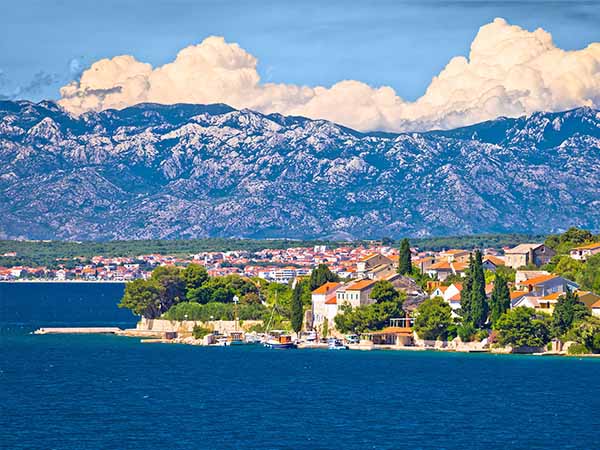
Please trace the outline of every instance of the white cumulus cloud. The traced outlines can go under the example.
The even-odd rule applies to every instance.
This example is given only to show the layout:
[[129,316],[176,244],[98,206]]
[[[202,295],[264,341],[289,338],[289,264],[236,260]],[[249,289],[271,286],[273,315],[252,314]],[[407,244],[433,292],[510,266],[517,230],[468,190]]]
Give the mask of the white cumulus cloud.
[[155,68],[127,54],[97,61],[84,71],[79,79],[61,88],[60,105],[77,115],[88,110],[118,109],[144,102],[165,103],[225,103],[237,108],[248,108],[267,113],[275,112],[329,120],[360,130],[400,131],[458,127],[502,116],[517,116],[538,111],[558,111],[581,106],[600,107],[600,43],[593,43],[581,50],[566,51],[556,47],[550,34],[541,28],[531,32],[498,18],[481,27],[471,46],[469,57],[455,56],[431,82],[424,95],[413,102],[403,101],[391,87],[385,86],[376,88],[359,81],[345,80],[328,87],[312,87],[287,84],[262,83],[256,69],[257,59],[235,43],[228,43],[221,37],[210,37],[198,44],[182,49],[173,62]]

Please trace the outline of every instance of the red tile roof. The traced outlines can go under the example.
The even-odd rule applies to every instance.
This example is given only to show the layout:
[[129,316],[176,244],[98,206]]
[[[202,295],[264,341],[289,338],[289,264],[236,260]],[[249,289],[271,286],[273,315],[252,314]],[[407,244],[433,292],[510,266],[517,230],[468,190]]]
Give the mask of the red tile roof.
[[374,284],[375,284],[375,281],[368,279],[363,280],[357,281],[352,284],[345,289],[347,290],[360,291],[368,289]]
[[331,291],[337,287],[342,283],[332,282],[327,282],[321,286],[316,289],[312,291],[312,294],[316,294],[317,295],[322,294],[326,294]]
[[544,275],[525,280],[519,283],[521,285],[530,285],[534,286],[540,284],[558,277],[557,275],[550,274],[548,275]]
[[595,243],[589,244],[586,245],[573,248],[573,250],[590,250],[600,248],[600,242]]

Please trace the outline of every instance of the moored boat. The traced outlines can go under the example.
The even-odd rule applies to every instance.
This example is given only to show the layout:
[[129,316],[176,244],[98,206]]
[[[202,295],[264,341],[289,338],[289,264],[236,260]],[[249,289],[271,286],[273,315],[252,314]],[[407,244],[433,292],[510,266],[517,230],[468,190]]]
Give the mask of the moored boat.
[[245,335],[245,340],[246,344],[257,344],[262,342],[263,340],[261,336],[255,332],[251,333],[249,333]]
[[264,346],[268,348],[277,349],[294,349],[298,346],[293,342],[291,337],[289,334],[285,334],[282,331],[274,330],[268,338],[264,342]]
[[228,338],[228,345],[241,345],[246,344],[246,341],[244,340],[244,336],[243,332],[237,331],[233,331],[235,332],[231,332]]
[[333,350],[347,350],[349,346],[344,345],[341,340],[333,338],[330,338],[328,342],[328,349]]
[[221,336],[215,338],[215,344],[213,345],[220,346],[227,346],[229,345],[229,341],[227,337]]

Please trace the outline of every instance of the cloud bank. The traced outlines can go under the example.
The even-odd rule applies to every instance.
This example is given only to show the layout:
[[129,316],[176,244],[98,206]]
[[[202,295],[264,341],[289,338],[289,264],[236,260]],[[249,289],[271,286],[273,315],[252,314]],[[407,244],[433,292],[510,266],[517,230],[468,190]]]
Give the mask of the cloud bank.
[[235,43],[228,43],[221,37],[209,37],[200,43],[181,50],[173,62],[155,68],[128,55],[97,61],[81,74],[80,78],[61,88],[60,105],[76,114],[91,110],[119,109],[143,102],[172,103],[225,103],[236,108],[247,108],[266,113],[274,112],[330,120],[361,131],[374,130],[401,131],[455,128],[503,116],[514,117],[538,111],[558,111],[583,106],[600,107],[600,43],[593,43],[581,50],[566,51],[556,47],[550,34],[541,28],[531,32],[498,18],[482,27],[471,44],[469,57],[455,56],[438,75],[433,78],[424,95],[412,103],[404,100],[389,86],[375,88],[359,81],[349,80],[341,81],[330,87],[311,87],[286,84],[262,83],[256,69],[257,59]]

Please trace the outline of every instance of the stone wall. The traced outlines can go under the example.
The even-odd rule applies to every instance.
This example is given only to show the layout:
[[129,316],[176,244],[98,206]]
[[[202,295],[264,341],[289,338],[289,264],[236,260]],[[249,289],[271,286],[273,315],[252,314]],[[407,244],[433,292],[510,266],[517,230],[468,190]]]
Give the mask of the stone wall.
[[[199,321],[174,321],[163,319],[150,319],[142,318],[137,324],[136,329],[141,331],[164,332],[192,333],[194,326],[199,325],[219,332],[223,334],[227,334],[236,330],[236,321],[209,321],[205,322]],[[256,320],[239,321],[239,329],[246,331],[253,326],[262,324],[262,321]]]

